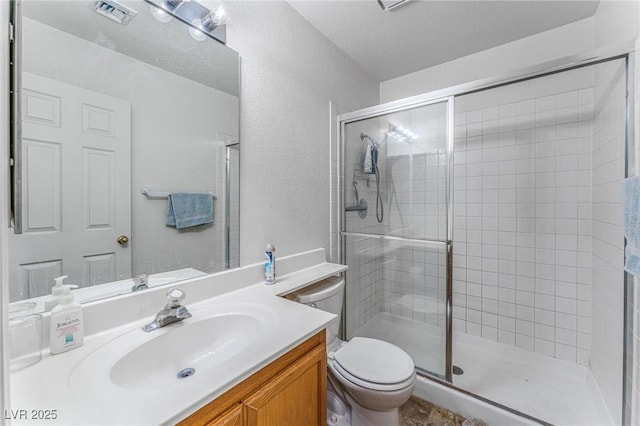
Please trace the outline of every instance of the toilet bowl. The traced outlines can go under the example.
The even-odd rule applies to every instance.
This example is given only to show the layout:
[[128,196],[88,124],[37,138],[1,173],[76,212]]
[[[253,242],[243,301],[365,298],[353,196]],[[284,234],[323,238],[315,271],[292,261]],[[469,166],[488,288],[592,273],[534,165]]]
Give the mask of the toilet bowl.
[[413,360],[404,350],[390,343],[377,339],[357,337],[345,342],[337,339],[343,300],[344,278],[332,277],[300,290],[287,297],[297,301],[335,314],[339,317],[327,327],[327,361],[329,380],[337,389],[332,389],[351,406],[351,426],[398,426],[398,408],[409,399],[414,389],[416,376]]

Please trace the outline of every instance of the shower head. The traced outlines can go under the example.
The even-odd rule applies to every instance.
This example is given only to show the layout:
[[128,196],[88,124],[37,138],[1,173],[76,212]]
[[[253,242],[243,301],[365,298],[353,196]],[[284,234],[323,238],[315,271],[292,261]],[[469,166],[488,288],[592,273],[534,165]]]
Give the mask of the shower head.
[[369,139],[369,140],[377,149],[381,144],[373,138],[367,134],[363,133],[361,133],[360,136],[361,141],[364,141],[365,139]]

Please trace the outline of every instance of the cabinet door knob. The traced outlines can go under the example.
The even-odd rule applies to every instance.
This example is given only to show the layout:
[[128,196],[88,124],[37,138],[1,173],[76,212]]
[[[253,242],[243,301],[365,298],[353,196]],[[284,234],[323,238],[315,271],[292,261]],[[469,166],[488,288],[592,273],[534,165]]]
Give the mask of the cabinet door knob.
[[129,242],[129,238],[125,235],[122,235],[117,238],[117,243],[123,246],[127,244]]

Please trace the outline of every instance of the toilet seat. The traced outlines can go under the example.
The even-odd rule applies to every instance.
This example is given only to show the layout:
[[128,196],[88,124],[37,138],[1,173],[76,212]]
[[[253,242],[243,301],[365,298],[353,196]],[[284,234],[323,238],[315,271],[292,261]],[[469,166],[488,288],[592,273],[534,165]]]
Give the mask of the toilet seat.
[[346,380],[360,387],[376,391],[389,392],[401,390],[413,385],[415,378],[415,373],[407,379],[401,382],[387,385],[375,383],[364,380],[352,375],[344,369],[334,360],[329,365],[330,368],[334,373],[339,375]]
[[394,345],[380,340],[360,337],[355,337],[329,356],[331,369],[353,383],[368,389],[383,391],[395,391],[411,386],[415,378],[415,370],[413,360],[405,351]]

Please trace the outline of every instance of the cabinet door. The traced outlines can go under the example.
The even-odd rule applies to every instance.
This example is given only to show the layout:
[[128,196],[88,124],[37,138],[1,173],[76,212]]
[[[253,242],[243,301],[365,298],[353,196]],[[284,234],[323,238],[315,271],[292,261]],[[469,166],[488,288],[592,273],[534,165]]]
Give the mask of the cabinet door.
[[285,425],[308,426],[326,426],[326,355],[324,345],[314,349],[276,376],[262,387],[243,401],[244,405],[245,425],[250,426],[281,426]]
[[243,420],[242,415],[243,413],[242,408],[242,404],[238,403],[238,404],[223,414],[211,421],[207,426],[243,426]]

